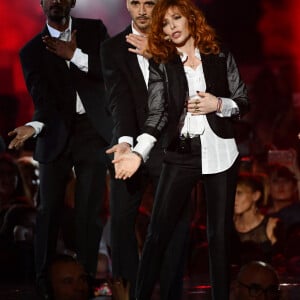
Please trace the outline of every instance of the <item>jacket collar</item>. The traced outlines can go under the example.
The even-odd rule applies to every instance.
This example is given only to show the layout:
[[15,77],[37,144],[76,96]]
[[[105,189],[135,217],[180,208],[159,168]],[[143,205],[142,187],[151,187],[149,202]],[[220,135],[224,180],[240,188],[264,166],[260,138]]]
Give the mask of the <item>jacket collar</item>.
[[[51,36],[56,38],[60,38],[58,37],[60,36],[62,32],[53,27],[48,24],[48,23],[47,21],[46,25]],[[68,28],[63,32],[70,34],[72,31],[72,19],[70,16],[69,21]]]
[[125,38],[127,34],[133,33],[132,29],[132,25],[129,25],[124,31],[124,42],[126,46],[124,50],[128,52],[124,55],[126,55],[128,68],[131,70],[136,83],[137,88],[142,89],[145,94],[147,93],[147,87],[143,77],[143,75],[139,65],[138,59],[136,54],[134,53],[129,52],[128,49],[129,47],[133,47],[131,44],[127,43]]

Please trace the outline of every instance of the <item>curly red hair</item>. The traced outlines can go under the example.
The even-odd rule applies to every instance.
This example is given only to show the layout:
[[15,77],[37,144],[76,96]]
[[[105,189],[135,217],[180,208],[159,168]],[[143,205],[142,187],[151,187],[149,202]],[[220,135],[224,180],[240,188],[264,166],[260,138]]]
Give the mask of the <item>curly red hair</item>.
[[214,29],[209,25],[208,25],[205,17],[202,11],[190,0],[159,0],[152,11],[152,16],[151,29],[149,33],[148,42],[149,50],[156,62],[166,62],[173,58],[178,53],[175,45],[166,39],[166,37],[163,31],[163,23],[166,13],[169,8],[177,8],[183,16],[187,18],[191,35],[195,41],[195,46],[199,49],[201,53],[208,54],[216,54],[220,52],[220,47]]

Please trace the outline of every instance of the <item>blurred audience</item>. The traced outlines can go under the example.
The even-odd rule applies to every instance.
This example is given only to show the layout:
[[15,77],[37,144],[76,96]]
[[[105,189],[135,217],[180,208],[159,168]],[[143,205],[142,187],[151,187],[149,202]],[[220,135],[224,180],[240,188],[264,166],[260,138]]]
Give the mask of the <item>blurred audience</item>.
[[98,257],[97,273],[96,278],[98,279],[102,279],[106,280],[111,277],[112,268],[111,261],[111,255],[110,234],[111,226],[110,217],[109,217],[106,222],[105,226],[104,226],[99,246]]
[[284,252],[285,264],[286,269],[285,270],[287,275],[293,277],[299,282],[300,276],[300,223],[296,223],[296,224],[290,226],[287,232],[286,233],[286,240]]
[[244,265],[240,270],[235,281],[233,283],[232,291],[231,296],[231,300],[243,300],[264,299],[277,300],[281,299],[280,282],[277,274],[274,268],[270,265],[264,262],[260,261],[253,261]]
[[36,208],[25,204],[20,205],[12,205],[8,210],[5,215],[3,224],[0,230],[1,238],[5,239],[7,242],[11,242],[26,241],[32,243],[34,239],[35,224],[36,212]]
[[31,201],[32,205],[36,207],[37,205],[37,194],[39,182],[39,175],[38,162],[33,159],[32,156],[23,156],[19,158],[18,157],[17,162],[21,176],[24,183],[25,194],[27,198]]
[[290,171],[290,169],[282,165],[274,164],[270,166],[268,171],[269,181],[269,195],[268,204],[266,209],[266,213],[270,216],[280,218],[285,225],[287,230],[290,226],[294,224],[300,223],[300,206],[298,189],[297,185],[298,181],[294,173]]
[[27,184],[25,179],[20,171],[18,164],[15,158],[8,153],[5,152],[0,155],[0,275],[1,279],[11,282],[22,281],[24,282],[32,279],[34,275],[33,243],[35,228],[35,208],[30,195],[27,191]]
[[114,279],[110,284],[110,285],[112,292],[112,300],[129,300],[129,290],[130,286],[129,282],[125,282],[124,280]]
[[17,164],[12,156],[7,153],[2,153],[4,154],[0,154],[0,227],[2,226],[5,213],[12,205],[19,204],[31,204],[25,193],[25,185],[23,181]]
[[51,262],[49,267],[48,274],[48,282],[51,300],[88,300],[90,295],[90,290],[88,281],[88,277],[82,265],[76,260],[72,257],[67,255],[59,255]]
[[3,224],[0,230],[0,254],[1,258],[0,267],[0,277],[11,282],[19,281],[24,282],[34,279],[34,260],[33,245],[35,228],[36,210],[35,208],[27,204],[20,204],[18,205],[12,205],[7,211],[5,215]]
[[260,211],[260,207],[263,202],[266,193],[264,184],[265,176],[248,173],[240,173],[238,179],[235,200],[234,212],[235,238],[236,243],[233,248],[234,257],[240,259],[239,263],[243,264],[252,260],[261,260],[271,262],[272,258],[278,253],[282,253],[284,236],[283,226],[278,218],[266,216]]

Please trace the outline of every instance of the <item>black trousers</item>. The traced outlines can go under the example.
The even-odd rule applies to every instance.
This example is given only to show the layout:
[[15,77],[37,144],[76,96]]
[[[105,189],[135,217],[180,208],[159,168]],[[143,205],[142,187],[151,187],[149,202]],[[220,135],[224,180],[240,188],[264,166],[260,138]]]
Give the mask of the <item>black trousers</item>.
[[[126,279],[130,284],[130,299],[135,299],[135,289],[137,273],[139,262],[138,248],[135,230],[135,226],[139,208],[147,186],[149,183],[153,183],[153,189],[156,190],[159,180],[161,170],[163,155],[162,149],[154,148],[148,161],[131,179],[124,181],[115,179],[112,173],[111,186],[110,208],[111,216],[111,244],[112,266],[113,277]],[[172,237],[170,237],[170,245],[166,251],[164,263],[160,271],[160,281],[161,299],[168,300],[174,300],[179,299],[182,291],[182,278],[184,270],[184,246],[187,242],[189,225],[189,216],[187,211],[183,215],[175,229]]]
[[182,211],[188,206],[187,197],[196,183],[199,179],[203,181],[205,192],[205,197],[207,204],[207,225],[209,248],[210,274],[212,289],[212,299],[217,300],[229,300],[230,270],[229,260],[230,242],[230,235],[232,231],[233,221],[233,213],[238,165],[237,160],[231,168],[224,172],[210,175],[202,175],[201,160],[201,150],[200,137],[192,139],[191,148],[191,153],[185,154],[181,154],[177,152],[167,152],[163,166],[161,176],[156,195],[155,203],[138,273],[136,295],[138,300],[146,300],[151,299],[152,292],[157,278],[164,262],[164,254],[170,243],[170,238],[180,220]]
[[56,248],[59,226],[59,220],[61,216],[61,209],[64,203],[66,187],[70,173],[73,167],[76,175],[75,200],[75,234],[76,250],[78,258],[85,268],[86,272],[93,277],[96,273],[99,243],[103,226],[99,214],[102,203],[104,193],[107,167],[107,163],[105,153],[105,143],[95,130],[91,125],[86,115],[81,116],[77,116],[67,145],[62,155],[52,162],[45,164],[40,164],[39,170],[40,174],[39,199],[39,204],[36,223],[35,254],[36,274],[38,282],[44,280],[49,262],[56,252]]

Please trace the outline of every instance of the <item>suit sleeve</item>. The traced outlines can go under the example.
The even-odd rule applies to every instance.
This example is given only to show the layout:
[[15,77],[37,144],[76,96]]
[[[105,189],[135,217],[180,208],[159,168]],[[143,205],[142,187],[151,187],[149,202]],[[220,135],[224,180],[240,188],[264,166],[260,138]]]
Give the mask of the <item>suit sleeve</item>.
[[[54,65],[58,58],[53,58],[53,61],[46,63],[51,55],[47,55],[40,37],[21,50],[20,54],[20,58],[27,88],[33,100],[35,109],[32,120],[42,122],[44,125],[42,131],[39,133],[35,151],[35,158],[40,161],[49,161],[55,158],[61,148],[62,142],[66,140],[67,134],[67,126],[62,116],[66,114],[66,110],[72,105],[72,98],[76,99],[76,92],[68,82],[68,78],[60,75],[67,71],[66,63],[63,60],[58,66],[59,75],[53,72]],[[55,81],[60,83],[55,85]],[[52,149],[51,152],[47,150]]]
[[244,115],[249,109],[249,104],[246,85],[245,84],[242,80],[236,63],[234,58],[232,54],[229,51],[227,58],[227,77],[230,94],[230,98],[237,104],[239,112],[240,117]]
[[44,50],[42,48],[42,43],[35,43],[35,46],[28,46],[21,50],[20,55],[20,59],[25,80],[27,88],[33,100],[35,109],[33,117],[33,121],[38,121],[43,123],[47,123],[53,119],[55,114],[55,109],[54,111],[55,104],[56,92],[54,87],[49,80],[45,70],[42,66],[42,54]]
[[149,134],[158,139],[163,129],[166,125],[168,120],[168,81],[165,66],[161,64],[159,65],[155,64],[152,60],[149,65],[149,73],[148,96],[148,116],[145,123],[143,132]]

